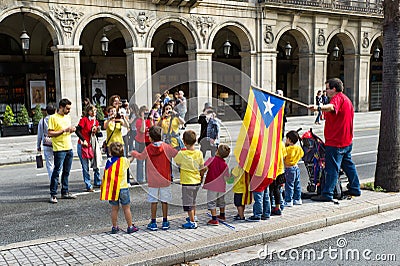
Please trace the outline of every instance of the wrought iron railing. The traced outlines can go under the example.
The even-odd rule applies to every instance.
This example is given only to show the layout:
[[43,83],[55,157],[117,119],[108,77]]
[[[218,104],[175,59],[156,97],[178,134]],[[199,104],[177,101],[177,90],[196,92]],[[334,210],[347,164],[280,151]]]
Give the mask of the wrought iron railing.
[[347,11],[351,12],[364,13],[372,14],[383,15],[383,8],[382,4],[383,0],[364,0],[360,1],[348,0],[262,0],[258,2],[271,3],[275,3],[280,5],[285,4],[291,5],[302,6],[319,7],[324,9],[335,10]]

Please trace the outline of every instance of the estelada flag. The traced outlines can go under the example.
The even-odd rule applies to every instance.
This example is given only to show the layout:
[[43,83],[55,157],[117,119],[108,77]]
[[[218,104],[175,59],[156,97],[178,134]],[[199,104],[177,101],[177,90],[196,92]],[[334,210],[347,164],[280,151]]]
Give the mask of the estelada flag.
[[246,111],[235,148],[234,153],[240,167],[241,167],[253,177],[271,178],[271,181],[283,172],[279,165],[283,159],[281,154],[282,140],[282,130],[285,101],[271,94],[252,87],[250,89],[248,103]]
[[107,160],[102,181],[101,187],[100,200],[110,200],[115,201],[119,199],[120,187],[120,179],[122,176],[121,174],[123,170],[122,167],[122,162],[121,157],[112,157]]

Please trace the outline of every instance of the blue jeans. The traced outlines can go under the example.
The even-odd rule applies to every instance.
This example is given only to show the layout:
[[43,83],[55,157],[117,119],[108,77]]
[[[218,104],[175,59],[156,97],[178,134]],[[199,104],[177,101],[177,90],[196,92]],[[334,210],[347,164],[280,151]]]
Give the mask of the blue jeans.
[[252,191],[254,200],[253,209],[253,215],[256,217],[261,218],[261,214],[267,217],[270,217],[271,211],[271,207],[269,195],[269,188],[267,187],[264,191],[260,192],[253,192]]
[[51,177],[54,167],[54,156],[52,147],[44,146],[43,144],[44,157],[46,161],[46,166],[49,178],[51,181]]
[[[136,178],[138,183],[144,183],[145,181],[144,165],[145,161],[143,160],[136,160],[137,162],[137,174],[136,172],[137,177]],[[140,153],[144,151],[145,147],[145,143],[143,143],[135,141],[135,150]]]
[[358,176],[357,171],[353,162],[351,158],[352,144],[342,148],[338,148],[330,146],[326,146],[325,165],[325,170],[326,174],[325,183],[322,191],[322,195],[329,199],[333,199],[333,194],[335,186],[338,181],[340,168],[342,168],[348,178],[349,186],[349,193],[353,195],[361,195],[360,185]]
[[320,119],[322,115],[322,111],[318,111],[317,117],[316,118],[315,123],[319,123],[320,121]]
[[285,187],[285,202],[290,202],[293,200],[299,200],[301,199],[301,195],[300,174],[300,170],[298,166],[292,166],[294,167],[289,167],[285,168],[285,176],[286,180]]
[[54,151],[54,168],[53,172],[51,176],[50,187],[50,192],[51,196],[53,196],[57,195],[58,184],[58,180],[60,175],[61,170],[62,170],[61,181],[62,186],[61,193],[63,195],[68,193],[68,180],[72,164],[73,156],[73,150],[71,149],[72,150],[62,151]]
[[[82,166],[82,170],[83,178],[86,188],[87,189],[91,189],[93,188],[91,184],[89,169],[89,159],[82,158],[82,154],[81,149],[82,145],[78,143],[77,146],[77,150],[78,156],[80,160]],[[94,184],[95,186],[99,186],[101,185],[100,172],[98,168],[97,169],[93,169],[94,175]]]

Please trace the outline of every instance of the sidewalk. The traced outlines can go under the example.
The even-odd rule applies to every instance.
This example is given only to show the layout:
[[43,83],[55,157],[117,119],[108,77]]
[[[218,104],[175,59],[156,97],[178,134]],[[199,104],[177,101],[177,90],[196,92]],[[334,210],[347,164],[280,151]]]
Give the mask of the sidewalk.
[[[364,190],[362,196],[348,200],[341,200],[339,206],[332,203],[320,203],[304,200],[303,205],[284,209],[282,216],[272,216],[268,221],[252,222],[239,222],[233,221],[232,216],[236,214],[234,206],[227,206],[227,221],[229,225],[209,226],[205,225],[209,218],[205,211],[198,212],[199,222],[199,228],[192,230],[181,229],[181,225],[184,221],[184,216],[170,216],[171,229],[167,231],[158,230],[154,232],[146,229],[146,225],[148,221],[135,223],[141,230],[132,234],[127,234],[123,232],[113,235],[108,232],[109,228],[95,234],[70,236],[56,239],[41,239],[33,241],[11,244],[0,248],[0,265],[44,265],[48,264],[57,265],[75,264],[118,265],[171,265],[195,260],[216,254],[270,241],[296,234],[317,229],[394,209],[400,207],[400,193],[381,193]],[[246,216],[250,216],[251,206],[246,210]]]

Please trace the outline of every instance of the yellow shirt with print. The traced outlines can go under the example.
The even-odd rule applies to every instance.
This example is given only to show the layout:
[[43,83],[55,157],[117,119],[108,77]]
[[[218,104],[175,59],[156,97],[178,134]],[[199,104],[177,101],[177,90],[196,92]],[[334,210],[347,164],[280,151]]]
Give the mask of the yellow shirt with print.
[[[122,127],[121,123],[115,123],[114,121],[110,121],[107,125],[106,131],[107,135],[107,139],[105,140],[108,140],[107,146],[109,147],[111,144],[111,143],[116,142],[124,144],[122,133],[121,129]],[[111,135],[111,139],[110,137]]]
[[246,187],[245,172],[242,167],[236,166],[233,170],[232,168],[232,173],[231,173],[234,178],[234,183],[233,190],[232,188],[233,193],[237,193],[242,194],[249,190],[249,187],[250,181],[249,179]]
[[287,156],[287,151],[285,145],[286,144],[282,142],[280,148],[281,146],[280,152],[278,156],[278,161],[279,159],[277,172],[276,175],[278,175],[274,177],[275,180],[277,176],[284,173],[285,169],[284,158],[288,157]]
[[286,151],[287,155],[284,158],[284,162],[286,167],[297,165],[301,158],[303,157],[304,153],[304,152],[301,147],[296,145],[291,145],[293,146],[288,146],[286,147]]
[[[58,131],[62,130],[71,126],[71,117],[68,115],[61,115],[57,113],[51,115],[48,121],[48,128],[49,130]],[[52,143],[53,151],[67,151],[72,149],[71,135],[72,134],[68,132],[64,132],[64,133],[56,137],[52,137]]]
[[194,185],[201,184],[202,181],[199,170],[204,167],[204,161],[203,156],[201,151],[197,150],[180,150],[174,159],[175,163],[180,166],[180,183],[183,185]]
[[[179,125],[180,127],[179,119],[176,117],[174,117],[172,121],[171,126],[170,133],[174,133],[179,134]],[[169,117],[167,118],[162,120],[162,122],[161,126],[163,130],[163,134],[167,134],[170,125],[170,121],[171,117]],[[179,144],[176,138],[171,138],[171,146],[175,148],[175,147],[179,146]]]

